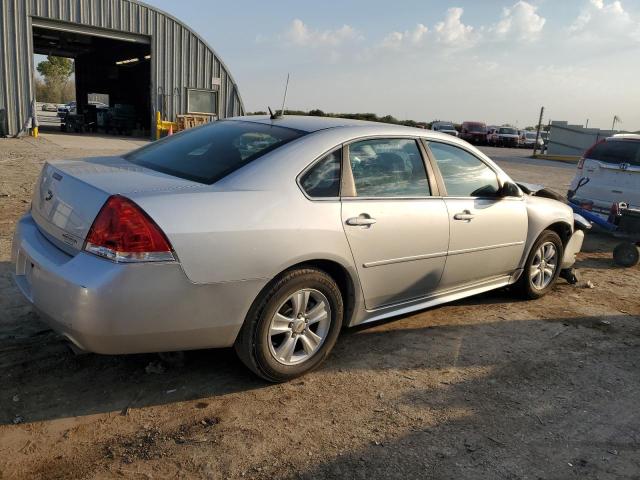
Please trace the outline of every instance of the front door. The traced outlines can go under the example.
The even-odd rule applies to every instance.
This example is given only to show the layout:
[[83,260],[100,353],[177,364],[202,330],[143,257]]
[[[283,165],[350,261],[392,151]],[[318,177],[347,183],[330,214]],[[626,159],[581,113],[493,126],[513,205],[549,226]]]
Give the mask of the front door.
[[431,190],[422,156],[415,139],[383,139],[377,138],[351,143],[349,147],[346,177],[350,183],[348,195],[342,197],[342,221],[360,278],[366,306],[369,310],[426,296],[437,289],[444,268],[449,239],[449,222],[446,205],[442,198],[431,197]]
[[445,143],[429,142],[429,148],[435,160],[445,186],[447,195],[445,199],[450,221],[450,240],[446,265],[440,285],[440,289],[453,288],[511,274],[517,269],[523,254],[528,230],[528,217],[524,200],[519,197],[502,197],[498,195],[500,185],[496,173],[479,158],[464,149]]

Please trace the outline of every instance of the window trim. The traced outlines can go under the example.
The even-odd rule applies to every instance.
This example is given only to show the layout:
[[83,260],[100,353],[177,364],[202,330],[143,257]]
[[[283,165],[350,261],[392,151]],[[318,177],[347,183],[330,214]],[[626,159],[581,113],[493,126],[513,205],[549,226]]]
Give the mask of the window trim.
[[[339,144],[326,151],[315,159],[296,176],[296,183],[301,192],[308,200],[313,201],[327,202],[328,201],[340,201],[343,187],[344,167],[344,145]],[[342,150],[342,156],[340,168],[340,173],[339,192],[337,197],[314,197],[309,195],[301,184],[302,179],[308,171],[312,169],[328,155],[338,150]]]
[[436,172],[437,180],[443,197],[451,199],[488,199],[497,200],[514,198],[512,199],[523,200],[519,197],[480,196],[450,196],[447,191],[444,179],[437,164],[435,156],[429,147],[429,143],[434,143],[443,144],[460,149],[472,156],[482,163],[493,172],[496,178],[499,188],[502,188],[504,182],[503,181],[499,172],[491,165],[471,151],[463,146],[448,142],[439,140],[433,140],[423,136],[422,141],[429,158],[430,163]]
[[[440,194],[437,183],[433,181],[433,172],[430,164],[426,157],[422,141],[423,137],[417,136],[395,135],[382,135],[369,135],[351,139],[343,144],[343,164],[341,196],[341,200],[422,200],[435,198],[439,198]],[[380,140],[382,139],[413,140],[415,143],[422,160],[429,188],[429,194],[420,196],[357,196],[357,192],[350,161],[349,146],[354,143],[369,140]]]

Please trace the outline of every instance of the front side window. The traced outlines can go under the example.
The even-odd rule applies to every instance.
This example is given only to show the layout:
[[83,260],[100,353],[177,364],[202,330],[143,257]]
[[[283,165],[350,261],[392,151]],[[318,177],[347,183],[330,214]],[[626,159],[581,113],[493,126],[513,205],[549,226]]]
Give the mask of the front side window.
[[340,148],[327,155],[319,161],[301,177],[300,184],[305,192],[312,198],[323,198],[338,197],[340,193],[340,177],[342,157],[342,149]]
[[444,181],[448,196],[471,197],[496,196],[499,190],[499,184],[496,174],[483,162],[473,155],[460,148],[448,144],[429,142],[429,147],[435,159]]
[[431,195],[423,160],[415,139],[371,139],[353,143],[349,147],[349,158],[357,197],[422,197]]
[[253,122],[225,121],[212,122],[204,126],[185,131],[152,143],[125,156],[128,161],[160,172],[201,183],[212,184],[238,169],[271,151],[305,134],[297,130]]

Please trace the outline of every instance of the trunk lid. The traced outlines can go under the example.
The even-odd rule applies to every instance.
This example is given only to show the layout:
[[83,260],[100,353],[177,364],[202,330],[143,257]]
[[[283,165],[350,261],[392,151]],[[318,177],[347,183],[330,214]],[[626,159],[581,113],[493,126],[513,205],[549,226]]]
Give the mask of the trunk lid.
[[204,185],[157,172],[131,163],[120,157],[103,157],[84,160],[65,161],[45,164],[38,182],[34,190],[31,213],[39,229],[51,242],[70,255],[74,255],[81,250],[88,232],[95,218],[108,198],[113,194],[131,195],[137,193],[170,191],[179,189],[204,187]]

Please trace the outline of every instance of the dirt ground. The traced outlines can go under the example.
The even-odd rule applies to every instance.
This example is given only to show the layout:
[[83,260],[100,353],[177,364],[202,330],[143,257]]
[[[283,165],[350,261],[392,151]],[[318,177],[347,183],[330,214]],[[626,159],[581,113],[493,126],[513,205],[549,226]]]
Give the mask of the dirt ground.
[[[188,352],[183,366],[160,365],[155,355],[118,356],[72,355],[61,339],[42,323],[11,283],[10,239],[16,219],[27,209],[35,180],[43,160],[87,156],[87,149],[64,147],[45,139],[0,140],[0,479],[115,478],[286,478],[599,479],[640,477],[640,308],[640,268],[615,269],[609,256],[614,242],[606,237],[591,234],[578,263],[585,281],[592,281],[594,289],[560,282],[554,292],[539,301],[525,302],[514,299],[507,291],[498,291],[376,325],[344,332],[328,362],[313,374],[284,385],[269,385],[250,375],[230,350]],[[561,165],[498,157],[498,161],[518,180],[537,182],[546,179],[558,190],[566,189],[573,170]],[[116,150],[92,150],[93,155],[115,154]],[[150,362],[159,373],[147,373]]]

